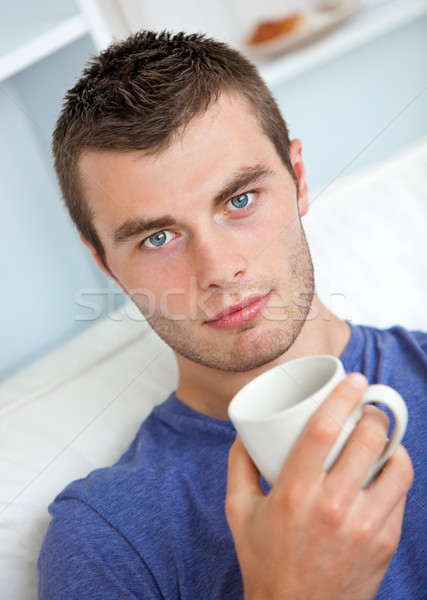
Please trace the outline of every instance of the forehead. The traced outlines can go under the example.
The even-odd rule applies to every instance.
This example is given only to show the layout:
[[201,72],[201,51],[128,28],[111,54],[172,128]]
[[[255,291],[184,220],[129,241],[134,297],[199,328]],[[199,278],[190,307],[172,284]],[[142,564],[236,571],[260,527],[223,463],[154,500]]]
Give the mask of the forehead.
[[148,155],[138,151],[122,152],[110,152],[90,151],[80,159],[80,173],[84,195],[94,212],[96,221],[111,212],[116,212],[116,218],[120,218],[120,209],[131,214],[144,208],[149,211],[164,209],[164,202],[169,202],[172,207],[179,198],[180,205],[216,194],[220,186],[237,170],[258,163],[281,162],[273,146],[264,133],[258,120],[246,101],[239,97],[224,96],[201,115],[195,118],[181,131],[164,151],[153,155]]

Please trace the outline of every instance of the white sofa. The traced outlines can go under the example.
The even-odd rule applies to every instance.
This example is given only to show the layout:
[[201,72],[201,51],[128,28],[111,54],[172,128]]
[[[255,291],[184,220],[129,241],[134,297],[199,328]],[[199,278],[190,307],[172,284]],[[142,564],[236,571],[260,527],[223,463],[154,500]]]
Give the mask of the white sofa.
[[[145,416],[175,388],[178,371],[172,353],[130,307],[126,306],[66,345],[0,385],[0,596],[8,600],[32,600],[37,598],[36,560],[49,520],[47,506],[69,481],[83,476],[95,468],[113,463],[127,447]],[[310,214],[304,219],[316,269],[319,295],[341,316],[352,321],[387,326],[398,322],[411,328],[427,329],[427,139],[391,160],[341,180],[320,194],[313,193]]]

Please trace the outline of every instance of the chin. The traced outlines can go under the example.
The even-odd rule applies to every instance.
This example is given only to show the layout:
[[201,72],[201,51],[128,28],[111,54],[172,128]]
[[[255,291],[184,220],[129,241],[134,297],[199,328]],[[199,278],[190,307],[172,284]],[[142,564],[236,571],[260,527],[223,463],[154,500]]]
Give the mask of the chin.
[[203,347],[201,345],[193,349],[185,348],[175,343],[173,348],[178,354],[191,361],[209,368],[223,371],[240,373],[255,370],[265,366],[279,358],[289,350],[298,335],[300,329],[293,331],[291,335],[276,331],[260,332],[258,328],[254,327],[239,331],[238,339],[231,344],[210,344]]

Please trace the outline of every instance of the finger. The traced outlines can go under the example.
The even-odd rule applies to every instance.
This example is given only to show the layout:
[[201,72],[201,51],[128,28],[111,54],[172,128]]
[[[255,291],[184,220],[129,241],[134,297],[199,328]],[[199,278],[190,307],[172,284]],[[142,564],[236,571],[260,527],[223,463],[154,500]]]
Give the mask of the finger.
[[403,496],[393,509],[388,518],[383,529],[383,535],[385,538],[386,543],[389,546],[388,551],[389,554],[394,554],[398,546],[401,535],[405,510],[406,504],[406,496]]
[[367,379],[359,373],[353,373],[340,383],[317,410],[306,426],[292,451],[278,480],[297,477],[305,479],[308,485],[323,474],[323,466],[332,447],[342,430],[344,424],[351,413],[361,399],[367,387]]
[[369,502],[379,506],[384,520],[387,520],[396,507],[408,493],[413,482],[414,477],[414,473],[411,460],[405,448],[400,445],[379,474],[363,493]]
[[371,501],[366,501],[365,505],[362,509],[364,516],[359,533],[359,542],[364,539],[375,545],[375,560],[377,564],[387,566],[397,549],[401,535],[404,515],[406,498],[402,497],[393,510],[384,521],[379,518],[379,512],[376,507],[374,510]]
[[330,491],[341,489],[341,500],[351,503],[362,487],[370,470],[374,467],[382,453],[387,442],[387,435],[389,423],[387,415],[381,410],[373,406],[365,406],[362,418],[356,426],[341,453],[325,479],[325,485]]
[[250,501],[261,494],[263,495],[260,485],[260,475],[258,470],[252,461],[243,444],[239,436],[237,436],[230,450],[228,464],[228,474],[226,504],[226,514],[229,521],[234,520],[243,514]]

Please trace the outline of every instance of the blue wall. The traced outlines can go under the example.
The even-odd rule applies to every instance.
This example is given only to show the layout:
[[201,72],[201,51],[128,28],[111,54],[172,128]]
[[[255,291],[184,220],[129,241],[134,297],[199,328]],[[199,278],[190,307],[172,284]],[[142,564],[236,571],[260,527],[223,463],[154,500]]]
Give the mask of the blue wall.
[[377,40],[282,85],[276,87],[274,91],[293,135],[302,139],[309,184],[312,189],[322,188],[338,176],[345,175],[386,157],[427,134],[427,17]]
[[0,167],[1,189],[0,250],[1,311],[0,380],[68,339],[88,326],[91,321],[75,319],[76,314],[88,314],[75,304],[75,294],[82,289],[105,289],[106,278],[95,265],[85,247],[81,244],[61,202],[50,158],[50,135],[65,92],[79,72],[87,57],[94,50],[89,39],[85,38],[2,83],[0,91]]

